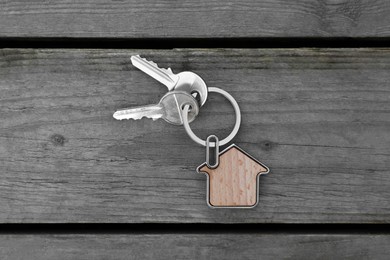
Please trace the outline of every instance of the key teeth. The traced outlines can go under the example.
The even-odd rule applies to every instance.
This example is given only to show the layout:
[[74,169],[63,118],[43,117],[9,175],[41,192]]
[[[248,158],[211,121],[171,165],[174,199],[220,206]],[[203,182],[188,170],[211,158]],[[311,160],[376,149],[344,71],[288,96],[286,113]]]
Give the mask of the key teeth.
[[151,60],[149,60],[140,56],[141,55],[137,55],[139,58],[143,60],[156,66],[157,67],[159,66],[154,62]]
[[145,115],[144,115],[140,117],[136,117],[122,118],[115,118],[115,119],[120,121],[125,120],[131,120],[129,119],[136,120],[140,120],[144,118],[152,119],[154,121],[158,120],[158,117],[149,117]]
[[137,55],[135,56],[151,64],[157,68],[168,72],[168,73],[173,74],[173,72],[171,68],[166,69],[164,68],[160,68],[157,63],[156,63],[151,60],[147,60],[147,59],[140,56],[141,55]]

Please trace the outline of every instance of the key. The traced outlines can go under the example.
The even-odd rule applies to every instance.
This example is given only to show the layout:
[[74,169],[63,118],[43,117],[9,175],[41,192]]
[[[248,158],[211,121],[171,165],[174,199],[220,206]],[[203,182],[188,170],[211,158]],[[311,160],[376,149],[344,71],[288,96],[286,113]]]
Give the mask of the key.
[[136,120],[140,119],[144,117],[153,119],[154,120],[161,118],[170,123],[176,125],[182,125],[183,123],[182,115],[181,111],[186,104],[190,105],[191,109],[189,112],[188,117],[189,122],[192,122],[199,113],[199,108],[198,103],[194,97],[187,93],[183,91],[171,91],[162,97],[159,103],[154,105],[150,105],[131,108],[118,110],[114,113],[113,117],[118,120],[128,119],[132,119]]
[[142,58],[138,55],[134,56],[131,56],[131,61],[133,65],[142,71],[155,79],[166,86],[168,87],[168,91],[177,90],[184,91],[200,100],[199,101],[200,106],[203,106],[207,99],[208,93],[207,86],[201,77],[194,73],[186,71],[175,74],[172,72],[171,68],[166,69],[158,67],[158,65],[152,61],[149,61],[144,58]]
[[134,56],[131,56],[131,61],[133,65],[142,71],[155,79],[166,86],[168,86],[167,87],[169,91],[173,90],[176,84],[179,80],[179,76],[173,73],[171,69],[170,68],[166,69],[162,68],[159,68],[157,64],[152,61],[149,61],[144,58],[142,58],[138,55]]

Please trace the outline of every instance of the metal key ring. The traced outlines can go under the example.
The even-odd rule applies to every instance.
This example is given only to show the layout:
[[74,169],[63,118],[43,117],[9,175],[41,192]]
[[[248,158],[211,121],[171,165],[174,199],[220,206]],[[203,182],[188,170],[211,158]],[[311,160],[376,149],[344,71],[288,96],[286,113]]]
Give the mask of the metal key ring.
[[[239,106],[235,99],[227,92],[221,89],[214,87],[210,87],[208,88],[209,92],[213,92],[218,93],[222,95],[229,100],[231,104],[232,104],[235,111],[236,119],[235,125],[231,133],[224,139],[220,141],[219,142],[219,146],[223,146],[230,142],[235,136],[237,134],[240,127],[241,121],[241,115]],[[185,105],[183,109],[183,117],[182,115],[183,123],[184,127],[187,133],[193,141],[203,146],[207,145],[205,140],[203,140],[197,136],[195,134],[190,127],[188,119],[189,105]],[[209,147],[215,147],[215,142],[209,143]]]

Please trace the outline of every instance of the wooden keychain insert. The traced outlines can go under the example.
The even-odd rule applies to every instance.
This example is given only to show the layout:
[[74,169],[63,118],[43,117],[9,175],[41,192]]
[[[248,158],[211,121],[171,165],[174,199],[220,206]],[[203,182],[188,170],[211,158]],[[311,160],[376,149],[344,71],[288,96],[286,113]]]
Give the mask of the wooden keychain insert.
[[[207,204],[213,208],[251,208],[256,206],[259,201],[259,175],[269,173],[269,168],[244,151],[244,150],[233,144],[221,152],[219,152],[219,146],[222,146],[230,142],[238,132],[241,121],[241,113],[237,102],[229,93],[221,89],[215,88],[209,88],[209,92],[216,92],[221,94],[229,100],[235,109],[236,119],[235,125],[231,134],[220,142],[216,135],[210,135],[205,142],[194,134],[189,125],[188,116],[189,107],[187,104],[183,110],[183,124],[188,135],[197,143],[206,147],[206,162],[202,164],[197,168],[197,172],[206,174],[207,178]],[[215,147],[215,160],[213,164],[210,163],[210,147]],[[210,142],[212,138],[216,142]]]

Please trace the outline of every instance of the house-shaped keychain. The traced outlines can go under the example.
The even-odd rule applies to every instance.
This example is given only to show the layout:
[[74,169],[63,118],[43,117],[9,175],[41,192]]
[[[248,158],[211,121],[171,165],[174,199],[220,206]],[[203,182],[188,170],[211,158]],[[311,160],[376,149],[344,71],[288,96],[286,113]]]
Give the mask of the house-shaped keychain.
[[205,162],[197,168],[197,172],[206,174],[207,178],[207,202],[210,207],[233,207],[250,208],[256,206],[259,200],[259,176],[262,174],[267,174],[269,171],[268,167],[263,164],[234,144],[219,153],[219,165],[215,168],[209,168]]

